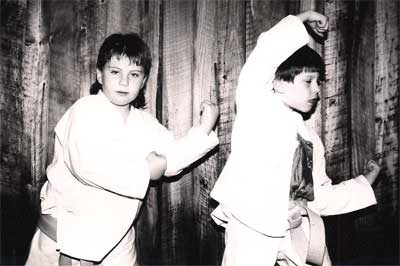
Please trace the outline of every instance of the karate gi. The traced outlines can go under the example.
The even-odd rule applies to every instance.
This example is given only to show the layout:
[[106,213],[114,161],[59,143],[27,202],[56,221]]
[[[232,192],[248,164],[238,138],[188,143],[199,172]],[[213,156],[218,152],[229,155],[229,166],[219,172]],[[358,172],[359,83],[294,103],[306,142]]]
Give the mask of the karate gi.
[[57,243],[51,240],[39,230],[33,238],[31,252],[26,265],[57,265],[59,251],[72,257],[92,261],[103,261],[101,265],[136,265],[136,253],[134,245],[135,235],[133,224],[147,190],[150,178],[149,168],[146,158],[150,152],[155,151],[166,156],[167,164],[166,176],[176,175],[193,162],[200,158],[218,144],[218,139],[214,131],[207,135],[197,127],[191,128],[187,134],[179,140],[175,140],[172,134],[151,115],[142,110],[131,107],[128,118],[125,122],[117,110],[101,91],[96,95],[92,95],[81,98],[65,113],[55,128],[55,152],[53,161],[47,168],[48,181],[44,185],[41,191],[41,205],[42,213],[51,215],[57,219]]
[[236,97],[237,114],[233,127],[231,143],[231,153],[211,193],[211,197],[218,201],[219,205],[211,215],[217,223],[226,228],[226,245],[224,254],[223,265],[275,265],[278,250],[284,245],[283,240],[288,228],[288,207],[293,158],[296,149],[299,145],[297,134],[313,144],[313,166],[312,175],[315,200],[308,203],[308,207],[320,215],[334,215],[361,209],[376,203],[374,192],[364,176],[360,176],[333,186],[331,180],[326,174],[325,169],[324,146],[316,133],[306,127],[301,115],[284,105],[280,97],[273,90],[274,75],[278,66],[298,49],[307,44],[309,40],[309,36],[302,22],[295,16],[289,15],[269,30],[261,34],[255,47],[246,62],[240,74]]

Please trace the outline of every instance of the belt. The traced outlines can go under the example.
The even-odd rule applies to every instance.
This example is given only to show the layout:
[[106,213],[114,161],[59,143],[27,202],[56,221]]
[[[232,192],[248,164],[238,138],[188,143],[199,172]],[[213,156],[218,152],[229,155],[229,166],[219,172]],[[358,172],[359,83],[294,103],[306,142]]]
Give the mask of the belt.
[[301,216],[307,218],[309,223],[309,229],[310,233],[308,241],[301,227],[301,221],[299,224],[297,219],[293,222],[288,221],[291,225],[290,233],[292,240],[300,258],[307,264],[316,265],[322,265],[324,261],[324,257],[328,256],[325,241],[325,230],[324,223],[319,215],[315,213],[305,206],[301,206],[297,205],[302,209],[304,214]]
[[[39,229],[47,236],[54,241],[57,242],[57,219],[47,214],[41,214],[39,218],[38,225]],[[58,266],[72,266],[72,262],[74,261],[78,261],[80,262],[80,266],[93,266],[94,264],[93,262],[89,261],[76,259],[68,256],[64,254],[60,253]]]

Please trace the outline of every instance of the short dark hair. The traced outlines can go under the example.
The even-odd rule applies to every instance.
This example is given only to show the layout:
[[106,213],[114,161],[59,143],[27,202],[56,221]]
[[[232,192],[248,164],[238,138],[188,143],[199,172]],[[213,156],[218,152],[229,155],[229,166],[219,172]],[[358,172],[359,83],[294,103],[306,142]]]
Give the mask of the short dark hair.
[[[152,59],[150,50],[147,44],[142,40],[138,34],[134,33],[116,33],[107,37],[102,44],[99,50],[96,66],[98,70],[102,71],[107,62],[111,60],[112,56],[127,56],[132,63],[143,67],[145,76],[148,77],[151,69]],[[134,101],[131,104],[136,108],[146,108],[145,92],[146,84],[145,84],[138,94]],[[97,94],[98,91],[102,89],[101,84],[97,81],[91,86],[90,91],[91,94]]]
[[280,64],[275,73],[275,80],[282,80],[288,82],[292,82],[296,76],[304,71],[307,72],[315,72],[319,73],[319,80],[325,80],[325,65],[323,60],[319,54],[314,50],[307,45],[305,45],[299,49],[289,57],[285,61]]

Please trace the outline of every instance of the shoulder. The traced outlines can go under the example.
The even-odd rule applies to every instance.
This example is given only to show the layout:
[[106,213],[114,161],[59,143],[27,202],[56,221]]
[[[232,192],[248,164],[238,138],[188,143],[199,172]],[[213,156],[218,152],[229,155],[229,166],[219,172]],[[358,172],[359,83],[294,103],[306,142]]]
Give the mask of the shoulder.
[[92,117],[96,115],[101,108],[102,105],[98,95],[89,95],[83,97],[79,99],[66,111],[57,124],[56,129],[68,127],[74,124],[80,124],[80,120],[83,123],[87,123],[88,121],[92,121]]
[[160,124],[157,118],[148,111],[143,109],[136,109],[136,107],[133,111],[133,117],[134,115],[135,119],[139,119],[145,122],[151,123]]
[[316,149],[320,154],[324,154],[324,146],[321,139],[317,133],[316,131],[311,128],[307,126],[306,128],[307,128],[310,139],[310,140],[313,144],[314,149]]
[[87,95],[89,96],[85,96],[77,100],[71,107],[71,111],[78,112],[90,111],[91,113],[93,110],[94,109],[101,108],[102,105],[104,105],[104,100],[100,98],[102,97],[99,95]]
[[91,95],[85,96],[79,99],[72,105],[70,109],[71,115],[71,122],[75,122],[82,121],[86,123],[90,121],[93,122],[97,122],[113,120],[113,116],[115,116],[115,111],[107,98],[104,95],[99,94],[95,95]]

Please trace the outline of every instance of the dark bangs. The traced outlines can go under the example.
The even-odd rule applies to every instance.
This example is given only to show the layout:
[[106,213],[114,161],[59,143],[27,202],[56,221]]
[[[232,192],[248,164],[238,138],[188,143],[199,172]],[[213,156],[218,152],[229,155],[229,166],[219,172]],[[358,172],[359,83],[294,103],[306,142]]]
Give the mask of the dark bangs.
[[[114,55],[118,58],[122,56],[127,56],[131,63],[143,67],[145,77],[148,77],[150,72],[152,60],[150,50],[146,43],[135,33],[129,33],[125,34],[119,33],[115,33],[106,38],[100,48],[96,66],[101,72],[108,61],[109,62]],[[134,101],[130,104],[137,108],[146,108],[146,101],[145,97],[146,83],[138,94]],[[99,90],[102,90],[102,86],[97,80],[93,83],[90,89],[90,94],[97,94]]]
[[117,33],[109,36],[103,43],[100,49],[97,62],[97,69],[102,70],[107,62],[111,59],[112,56],[115,56],[119,58],[122,56],[126,56],[130,59],[131,63],[138,65],[143,67],[145,76],[148,76],[151,68],[151,62],[152,62],[150,50],[145,42],[135,33],[131,33],[125,34]]
[[282,63],[277,69],[275,73],[275,80],[282,80],[288,82],[293,82],[295,76],[303,72],[315,72],[319,73],[319,80],[321,81],[325,80],[325,65],[320,55],[315,51],[311,48],[305,45],[294,53]]

